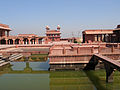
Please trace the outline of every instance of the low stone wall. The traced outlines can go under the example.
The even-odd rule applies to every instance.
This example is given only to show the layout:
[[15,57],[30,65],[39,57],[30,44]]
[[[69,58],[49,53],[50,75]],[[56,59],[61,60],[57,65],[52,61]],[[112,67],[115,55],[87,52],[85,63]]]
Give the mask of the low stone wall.
[[[87,46],[83,45],[85,46],[73,45],[65,45],[67,46],[61,45],[62,46],[58,45],[59,46],[55,45],[51,47],[50,50],[49,58],[50,60],[49,65],[50,63],[50,70],[61,69],[72,69],[76,70],[76,66],[79,71],[79,68],[80,70],[82,65],[83,66],[88,63],[90,60],[93,54],[94,54],[98,53],[106,56],[115,60],[116,60],[120,59],[120,51],[119,47],[115,47],[111,46],[113,47],[97,46],[90,46],[92,45],[88,46],[90,45]],[[70,66],[73,65],[73,67]],[[79,67],[77,67],[78,64]],[[85,67],[82,67],[82,69],[83,68]]]
[[87,65],[85,64],[81,64],[77,63],[79,64],[50,64],[50,71],[63,70],[77,70],[75,71],[79,70],[84,69],[84,67]]

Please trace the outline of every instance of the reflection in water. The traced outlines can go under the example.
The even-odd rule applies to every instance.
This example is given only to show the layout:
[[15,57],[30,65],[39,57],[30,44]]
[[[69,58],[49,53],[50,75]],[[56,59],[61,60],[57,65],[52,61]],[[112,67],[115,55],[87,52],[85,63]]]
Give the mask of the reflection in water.
[[49,68],[49,61],[45,61],[47,62],[11,62],[11,65],[14,65],[10,68],[12,68],[12,70],[24,70],[25,68],[29,68],[30,69],[31,68],[33,70],[48,70]]
[[14,66],[10,67],[13,69],[11,70],[24,70],[25,66],[26,68],[26,63],[24,62],[13,62],[9,63]]
[[83,71],[77,71],[79,72],[75,71],[62,71],[64,72],[60,71],[62,72],[58,71],[60,72],[54,72],[50,73],[50,90],[94,90],[95,87],[94,86],[90,81]]
[[[119,85],[120,83],[120,79],[119,81],[120,75],[120,73],[119,72],[115,72],[114,77],[114,83],[105,84],[105,71],[103,70],[91,71],[85,72],[81,70],[82,71],[57,71],[53,72],[45,71],[50,67],[49,66],[48,62],[45,63],[43,62],[13,62],[10,64],[14,65],[11,67],[5,68],[1,71],[0,72],[0,86],[1,84],[0,90],[96,90],[96,86],[98,90],[104,89],[113,90],[120,89]],[[42,65],[44,63],[43,67]],[[44,71],[42,70],[46,70]]]
[[4,74],[4,75],[0,77],[0,90],[49,90],[49,74]]
[[49,65],[49,61],[45,62],[38,62],[40,63],[36,62],[30,62],[30,66],[32,69],[33,70],[48,70],[50,66]]

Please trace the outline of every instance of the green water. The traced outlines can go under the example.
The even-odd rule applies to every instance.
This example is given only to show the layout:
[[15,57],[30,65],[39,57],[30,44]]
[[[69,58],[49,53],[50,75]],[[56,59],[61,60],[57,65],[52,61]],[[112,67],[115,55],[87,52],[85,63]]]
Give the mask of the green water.
[[11,65],[13,66],[9,67],[5,67],[1,69],[0,74],[0,90],[120,90],[120,72],[116,71],[115,70],[114,77],[114,82],[112,83],[106,83],[105,80],[105,70],[87,71],[87,72],[80,70],[82,71],[58,71],[50,72],[46,70],[50,67],[49,66],[48,62],[43,63],[39,62],[12,62]]

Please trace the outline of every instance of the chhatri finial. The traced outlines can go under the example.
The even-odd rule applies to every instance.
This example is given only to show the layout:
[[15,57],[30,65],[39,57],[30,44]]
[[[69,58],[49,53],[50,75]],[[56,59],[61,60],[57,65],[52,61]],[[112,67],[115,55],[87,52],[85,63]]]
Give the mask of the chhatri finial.
[[46,29],[47,30],[51,29],[50,28],[47,24]]
[[60,25],[57,25],[57,30],[60,30]]

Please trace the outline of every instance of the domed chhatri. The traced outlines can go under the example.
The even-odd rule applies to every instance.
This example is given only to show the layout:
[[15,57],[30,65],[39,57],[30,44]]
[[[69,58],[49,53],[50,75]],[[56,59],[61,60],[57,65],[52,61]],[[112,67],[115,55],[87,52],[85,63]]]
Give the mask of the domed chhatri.
[[57,25],[57,28],[60,28],[60,25]]
[[46,29],[47,30],[51,29],[50,28],[47,24]]
[[60,30],[60,25],[57,25],[57,30]]
[[116,28],[120,28],[120,24],[116,26],[118,27]]
[[[58,41],[56,42],[60,41],[61,36],[59,35],[61,34],[60,31],[60,25],[57,25],[57,31],[56,29],[52,30],[51,29],[47,30],[46,31],[47,42],[49,42]],[[50,28],[48,26],[45,28]]]

